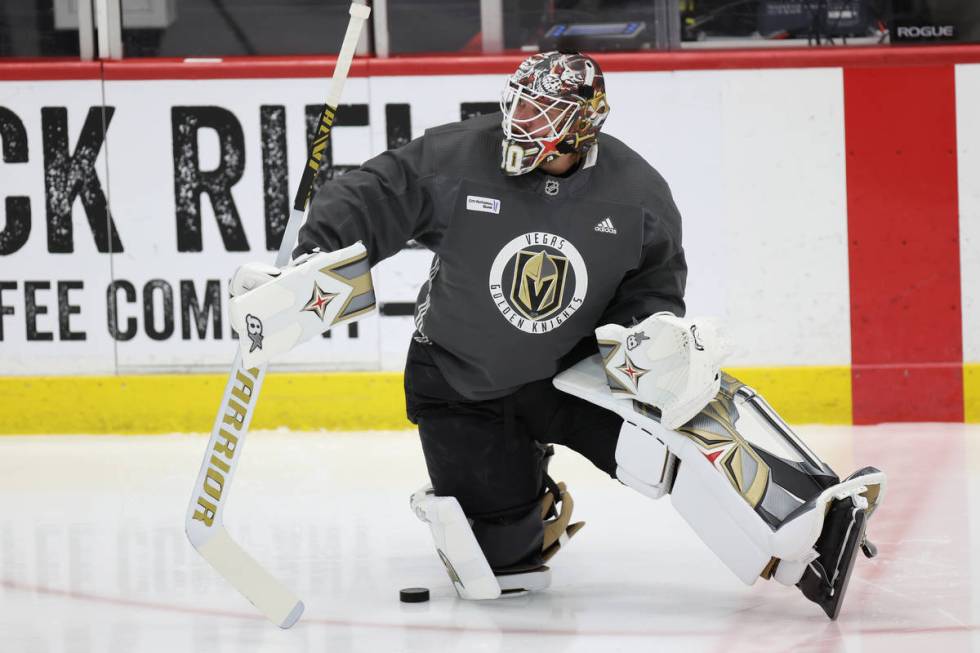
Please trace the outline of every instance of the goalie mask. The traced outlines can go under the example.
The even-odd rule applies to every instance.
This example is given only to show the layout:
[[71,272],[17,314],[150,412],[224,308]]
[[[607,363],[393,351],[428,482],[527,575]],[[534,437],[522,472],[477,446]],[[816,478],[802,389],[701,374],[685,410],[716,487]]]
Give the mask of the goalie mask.
[[501,108],[503,115],[502,168],[505,174],[514,176],[527,173],[562,154],[584,153],[596,143],[598,133],[609,111],[602,73],[597,63],[588,56],[577,53],[546,52],[534,55],[522,62],[515,73],[509,77],[501,99]]

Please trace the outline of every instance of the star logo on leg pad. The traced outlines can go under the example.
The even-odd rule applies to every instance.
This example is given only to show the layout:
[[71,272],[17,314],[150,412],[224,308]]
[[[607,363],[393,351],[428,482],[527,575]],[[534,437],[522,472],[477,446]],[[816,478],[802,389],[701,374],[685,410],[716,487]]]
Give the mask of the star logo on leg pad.
[[314,288],[310,300],[301,311],[309,311],[314,313],[323,321],[325,317],[326,310],[328,305],[337,295],[337,293],[328,293],[322,290],[318,284],[314,283]]

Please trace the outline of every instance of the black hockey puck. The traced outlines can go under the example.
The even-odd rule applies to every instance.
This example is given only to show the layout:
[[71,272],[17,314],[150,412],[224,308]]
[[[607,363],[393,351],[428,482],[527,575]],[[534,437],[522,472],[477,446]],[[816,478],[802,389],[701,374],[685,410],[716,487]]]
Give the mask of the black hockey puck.
[[400,601],[407,603],[419,603],[429,601],[430,595],[428,588],[416,587],[411,588],[404,588],[400,590]]

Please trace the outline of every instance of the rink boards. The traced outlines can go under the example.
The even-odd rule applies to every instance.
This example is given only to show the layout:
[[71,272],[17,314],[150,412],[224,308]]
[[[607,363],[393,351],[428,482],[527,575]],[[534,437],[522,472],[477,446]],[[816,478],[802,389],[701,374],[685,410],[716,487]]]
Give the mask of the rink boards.
[[[788,53],[775,62],[750,55],[616,55],[603,58],[612,110],[606,129],[635,148],[668,179],[683,215],[689,269],[688,312],[720,316],[737,348],[729,365],[768,396],[789,420],[799,422],[980,421],[980,120],[980,66],[969,48],[935,48],[927,56],[893,48],[886,57],[856,50]],[[6,217],[0,247],[0,432],[202,431],[209,425],[235,345],[227,315],[227,278],[243,261],[270,259],[303,160],[309,115],[325,93],[329,60],[248,60],[229,62],[129,62],[32,66],[0,64],[0,189]],[[255,425],[266,427],[363,429],[405,427],[398,374],[414,323],[408,314],[432,257],[424,250],[407,248],[374,271],[381,313],[293,351],[273,370]],[[352,166],[429,128],[493,106],[505,71],[520,57],[361,62],[355,66],[333,136],[334,163]]]

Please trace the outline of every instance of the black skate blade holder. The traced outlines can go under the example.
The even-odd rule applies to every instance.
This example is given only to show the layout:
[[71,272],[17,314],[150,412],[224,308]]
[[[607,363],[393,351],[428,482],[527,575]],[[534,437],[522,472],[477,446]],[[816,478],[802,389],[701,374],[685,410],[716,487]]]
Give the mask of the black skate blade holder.
[[[836,570],[827,570],[817,559],[809,563],[814,567],[821,579],[821,583],[830,597],[835,595]],[[857,494],[841,494],[834,498],[838,501],[848,501],[853,508],[860,510],[867,510],[869,505],[867,500],[862,494],[865,488],[859,488]],[[858,544],[861,550],[868,559],[873,558],[877,553],[877,547],[867,539],[866,534]],[[834,571],[835,573],[828,573],[828,571]]]
[[873,557],[878,550],[866,537],[867,518],[873,506],[867,495],[867,486],[857,485],[834,494],[828,506],[827,520],[831,520],[831,530],[825,530],[815,548],[821,555],[809,563],[807,572],[797,585],[806,597],[819,605],[831,620],[837,619],[859,549],[868,557]]
[[[878,552],[878,547],[865,536],[858,545],[866,558],[871,559],[877,556]],[[863,494],[867,489],[862,489],[858,495],[851,497],[853,504],[858,508],[868,510],[869,503]]]
[[860,546],[862,551],[866,558],[870,559],[876,557],[878,553],[877,546],[870,541],[866,538],[860,543]]

